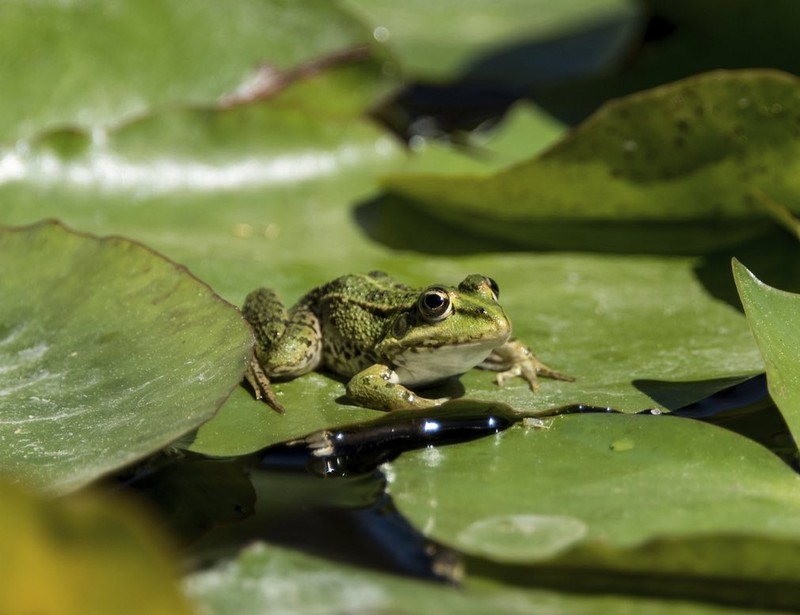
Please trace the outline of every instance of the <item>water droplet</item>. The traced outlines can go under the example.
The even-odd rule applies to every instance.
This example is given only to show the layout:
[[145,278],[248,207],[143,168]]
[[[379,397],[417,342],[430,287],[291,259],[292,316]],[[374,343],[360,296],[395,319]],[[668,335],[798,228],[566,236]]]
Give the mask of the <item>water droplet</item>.
[[638,143],[632,140],[627,140],[623,143],[623,147],[624,151],[629,152],[635,152],[638,148]]
[[745,109],[749,107],[751,103],[749,99],[750,98],[743,97],[738,100],[738,105],[740,109]]
[[423,136],[419,135],[413,135],[409,140],[409,147],[412,151],[417,152],[421,151],[425,148],[427,144],[427,140]]
[[381,26],[376,26],[373,31],[373,35],[374,39],[378,42],[384,42],[388,41],[391,36],[390,32],[387,27]]
[[618,452],[630,450],[634,447],[634,443],[632,439],[628,438],[622,438],[613,442],[612,442],[609,448],[613,451],[618,451]]

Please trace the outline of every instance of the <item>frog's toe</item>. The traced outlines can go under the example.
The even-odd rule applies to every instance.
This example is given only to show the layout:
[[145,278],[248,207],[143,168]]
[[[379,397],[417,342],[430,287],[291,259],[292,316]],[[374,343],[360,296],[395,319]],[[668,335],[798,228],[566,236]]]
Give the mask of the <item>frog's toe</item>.
[[270,381],[258,362],[257,359],[253,358],[245,374],[245,379],[252,389],[256,400],[262,400],[270,406],[274,410],[280,414],[285,414],[285,409],[276,396],[270,385]]
[[500,372],[496,375],[496,381],[499,386],[504,386],[507,381],[513,378],[520,377],[527,381],[532,392],[536,392],[539,388],[539,384],[537,376],[537,371],[529,365],[515,365],[507,370]]

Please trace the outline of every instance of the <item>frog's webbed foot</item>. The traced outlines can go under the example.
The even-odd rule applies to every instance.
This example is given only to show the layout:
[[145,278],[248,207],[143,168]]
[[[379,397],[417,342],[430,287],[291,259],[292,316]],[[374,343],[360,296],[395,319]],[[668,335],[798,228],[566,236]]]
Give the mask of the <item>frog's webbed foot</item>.
[[497,384],[502,386],[511,378],[520,377],[527,381],[531,390],[535,391],[539,389],[538,376],[567,381],[575,381],[573,377],[559,372],[551,368],[539,360],[527,346],[517,340],[512,339],[494,350],[479,367],[485,369],[499,372],[496,377]]
[[390,410],[427,408],[440,405],[450,398],[441,398],[433,399],[422,397],[400,384],[397,374],[387,366],[379,364],[375,364],[354,375],[347,384],[347,397],[361,406],[381,410]]
[[276,396],[271,386],[270,380],[255,357],[251,361],[245,374],[245,379],[252,388],[256,399],[262,400],[277,412],[281,414],[285,414],[285,409]]

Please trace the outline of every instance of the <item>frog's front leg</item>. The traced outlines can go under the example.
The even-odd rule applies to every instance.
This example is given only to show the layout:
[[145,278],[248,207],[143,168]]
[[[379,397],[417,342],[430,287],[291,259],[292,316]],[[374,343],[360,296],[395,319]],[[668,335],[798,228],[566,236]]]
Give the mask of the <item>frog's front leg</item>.
[[419,396],[401,384],[395,371],[385,365],[375,364],[354,375],[346,385],[347,397],[356,403],[362,406],[379,410],[392,410],[422,408],[427,408],[444,403],[448,398],[431,399]]
[[575,381],[573,377],[559,372],[546,365],[535,356],[528,346],[517,340],[512,339],[495,349],[478,367],[485,369],[499,372],[496,377],[497,383],[501,386],[508,380],[514,377],[521,377],[528,382],[529,386],[532,391],[538,390],[538,376],[565,381]]
[[287,311],[275,293],[269,289],[261,288],[248,295],[242,309],[243,315],[253,329],[256,338],[255,355],[245,375],[246,380],[252,387],[257,399],[262,399],[281,414],[284,410],[271,388],[271,379],[290,379],[312,371],[320,364],[322,346],[319,320],[308,305],[300,303]]

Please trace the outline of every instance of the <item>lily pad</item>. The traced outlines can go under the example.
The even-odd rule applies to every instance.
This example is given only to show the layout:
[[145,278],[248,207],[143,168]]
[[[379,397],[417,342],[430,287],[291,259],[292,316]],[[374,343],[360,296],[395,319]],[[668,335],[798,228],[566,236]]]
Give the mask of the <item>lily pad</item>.
[[14,96],[6,96],[0,104],[0,141],[13,144],[17,138],[28,138],[40,131],[66,126],[88,129],[110,126],[168,105],[212,106],[224,101],[274,86],[293,75],[276,72],[297,69],[311,73],[340,60],[347,64],[348,52],[360,47],[366,50],[353,61],[371,70],[370,80],[340,81],[341,91],[362,95],[359,111],[391,83],[388,78],[375,79],[389,59],[371,57],[369,31],[335,4],[321,0],[296,4],[278,0],[233,0],[224,4],[209,2],[194,3],[190,10],[182,1],[118,0],[111,6],[101,0],[79,2],[46,2],[24,3],[4,1],[0,55],[5,59],[2,68],[3,82],[14,89]]
[[766,365],[768,388],[791,432],[796,443],[800,441],[800,295],[775,289],[762,282],[740,262],[734,259],[733,271],[737,286],[750,326]]
[[[598,71],[620,56],[626,43],[638,29],[640,12],[633,3],[616,0],[572,0],[559,2],[507,0],[489,3],[477,1],[432,3],[416,0],[399,5],[388,0],[345,0],[343,4],[372,26],[375,38],[392,50],[408,73],[417,79],[430,82],[451,81],[460,78],[505,83],[529,83],[535,76],[542,80],[564,79]],[[584,52],[588,46],[593,50],[591,54]]]
[[[800,477],[767,449],[729,431],[702,423],[665,416],[586,415],[557,417],[542,429],[517,426],[495,437],[461,445],[405,454],[388,466],[389,489],[398,508],[426,535],[482,559],[510,566],[537,566],[530,578],[546,574],[551,578],[560,576],[564,587],[590,586],[592,574],[575,576],[576,570],[601,570],[633,588],[645,576],[655,580],[651,586],[676,584],[680,595],[741,601],[737,583],[771,586],[781,607],[800,598],[787,588],[797,585],[800,560]],[[476,472],[482,477],[476,498]]]
[[[475,399],[504,402],[523,410],[539,410],[578,402],[633,412],[656,406],[671,409],[700,398],[728,384],[727,378],[764,371],[762,362],[742,315],[731,307],[712,298],[694,276],[694,259],[640,259],[570,255],[482,255],[471,257],[428,259],[424,270],[410,271],[420,264],[419,257],[395,258],[393,271],[408,269],[403,280],[423,286],[433,280],[458,281],[460,272],[489,271],[500,284],[502,303],[513,323],[515,335],[531,344],[544,362],[578,379],[573,384],[543,379],[540,390],[534,394],[520,379],[498,388],[491,373],[473,369],[459,379],[464,389],[452,385],[432,394],[436,396],[462,394]],[[314,373],[276,387],[288,414],[278,416],[263,404],[255,404],[245,391],[237,392],[214,420],[203,426],[191,448],[198,452],[219,455],[250,452],[266,445],[332,425],[339,425],[376,415],[374,411],[359,409],[340,402],[345,388],[336,378]],[[300,295],[285,295],[290,303]],[[665,389],[677,389],[679,393],[665,394]],[[566,306],[560,312],[553,309],[555,305]]]
[[789,161],[798,159],[800,148],[795,118],[800,110],[800,82],[796,77],[775,71],[713,72],[610,102],[563,140],[539,156],[488,176],[443,176],[435,173],[395,175],[384,180],[387,188],[430,215],[469,232],[505,240],[511,246],[538,249],[573,249],[630,252],[694,253],[732,246],[765,231],[770,216],[753,196],[759,192],[795,211],[800,205],[800,185]]
[[257,543],[240,553],[236,559],[217,563],[214,567],[189,575],[183,584],[187,595],[211,615],[225,615],[246,612],[313,612],[321,615],[348,612],[390,612],[400,615],[430,612],[477,614],[487,613],[571,615],[593,615],[599,612],[620,615],[634,612],[646,615],[704,615],[745,613],[749,611],[691,602],[687,600],[666,602],[642,597],[604,595],[584,596],[503,584],[481,579],[468,578],[462,587],[452,587],[369,571],[261,543]]
[[0,472],[22,483],[51,491],[66,492],[153,453],[210,419],[237,384],[252,353],[252,334],[236,310],[182,268],[138,244],[122,238],[98,238],[74,233],[57,224],[46,223],[27,228],[0,230],[0,442]]
[[[493,253],[477,254],[482,245],[460,230],[417,220],[409,208],[400,209],[392,220],[365,220],[359,205],[378,196],[378,175],[401,168],[409,158],[389,133],[366,120],[354,118],[346,103],[330,103],[323,86],[351,73],[351,67],[338,67],[294,84],[278,95],[252,104],[223,109],[165,108],[97,135],[81,131],[46,132],[0,159],[1,222],[19,224],[53,216],[89,232],[122,234],[137,239],[181,262],[230,302],[239,306],[248,292],[259,286],[271,286],[289,304],[313,287],[345,273],[383,269],[408,284],[424,286],[436,281],[455,283],[474,271],[495,277],[503,290],[502,301],[514,323],[515,334],[531,344],[543,360],[579,379],[575,384],[546,381],[534,396],[521,381],[497,388],[490,373],[471,371],[445,393],[506,402],[523,409],[541,409],[572,403],[592,403],[634,412],[655,405],[651,390],[639,383],[657,381],[661,407],[674,408],[677,396],[663,403],[663,386],[686,388],[678,403],[687,403],[708,393],[708,384],[757,372],[764,368],[742,315],[717,299],[707,279],[699,279],[695,270],[701,263],[691,259],[607,257],[588,255],[507,253],[514,242],[498,235]],[[326,375],[312,374],[275,387],[289,412],[282,418],[238,388],[217,416],[200,429],[191,449],[213,455],[243,454],[314,430],[367,418],[375,413],[346,404],[342,383]],[[526,141],[537,148],[560,130],[532,112],[514,117],[485,145],[503,161],[522,159]],[[387,226],[396,243],[375,240],[364,232],[372,222]],[[459,248],[431,256],[432,248]]]
[[192,612],[187,601],[175,588],[178,570],[164,539],[154,531],[143,515],[126,500],[82,494],[54,500],[34,496],[4,482],[0,487],[3,504],[0,517],[0,612],[75,615],[118,613],[122,615],[187,615]]

